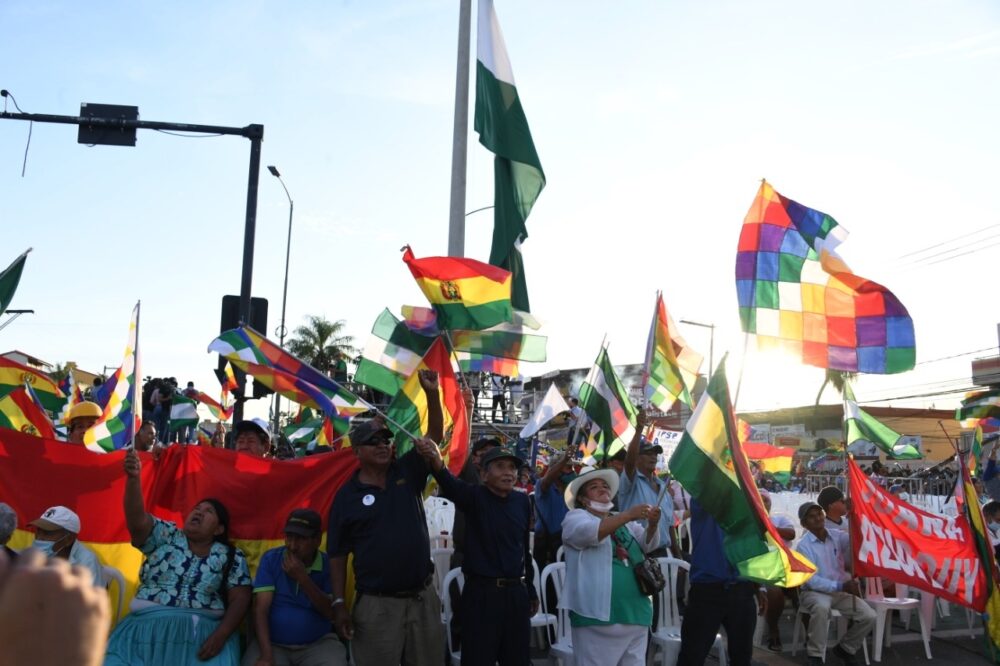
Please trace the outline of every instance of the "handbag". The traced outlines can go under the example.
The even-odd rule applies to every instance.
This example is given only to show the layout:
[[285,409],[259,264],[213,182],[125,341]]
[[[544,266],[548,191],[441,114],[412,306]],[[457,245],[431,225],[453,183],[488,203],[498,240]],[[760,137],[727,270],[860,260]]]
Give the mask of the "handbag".
[[[666,581],[659,563],[657,559],[646,556],[639,558],[633,558],[631,550],[620,541],[616,530],[612,535],[614,541],[625,549],[629,556],[640,592],[645,596],[652,596],[665,589]],[[632,535],[625,527],[618,529],[625,529],[631,539],[641,551],[638,543]]]

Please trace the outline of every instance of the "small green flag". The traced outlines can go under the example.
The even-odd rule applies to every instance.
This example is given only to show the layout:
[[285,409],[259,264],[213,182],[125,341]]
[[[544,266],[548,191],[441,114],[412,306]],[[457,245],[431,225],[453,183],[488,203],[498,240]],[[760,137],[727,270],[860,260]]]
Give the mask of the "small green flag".
[[18,286],[27,256],[31,249],[29,248],[0,274],[0,314],[5,312],[13,297]]
[[847,430],[846,443],[848,447],[858,441],[867,441],[874,445],[893,459],[899,459],[906,460],[923,458],[920,453],[913,445],[901,443],[902,435],[888,427],[860,408],[849,385],[845,384],[844,388],[845,406],[845,412],[844,416]]

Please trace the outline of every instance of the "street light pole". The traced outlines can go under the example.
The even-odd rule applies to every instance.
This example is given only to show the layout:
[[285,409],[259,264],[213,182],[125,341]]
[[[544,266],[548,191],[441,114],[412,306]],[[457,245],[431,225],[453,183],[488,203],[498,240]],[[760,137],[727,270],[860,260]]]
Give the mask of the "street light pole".
[[714,355],[714,336],[715,324],[707,324],[699,322],[687,320],[680,320],[680,323],[682,323],[710,329],[710,342],[709,361],[708,378],[710,382],[714,369],[713,357]]
[[[286,331],[286,310],[288,281],[290,257],[290,246],[292,230],[294,203],[286,186],[277,168],[269,164],[268,169],[271,174],[278,179],[284,190],[289,203],[288,233],[286,247],[286,260],[280,325],[278,331],[280,346],[283,350]],[[275,391],[274,427],[275,433],[279,433],[280,394]]]

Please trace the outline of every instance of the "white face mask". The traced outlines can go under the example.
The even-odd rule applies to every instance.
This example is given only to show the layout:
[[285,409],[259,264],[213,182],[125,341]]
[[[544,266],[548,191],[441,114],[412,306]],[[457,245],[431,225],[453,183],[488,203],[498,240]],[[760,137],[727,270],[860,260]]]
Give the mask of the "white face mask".
[[591,500],[588,500],[588,508],[601,513],[606,513],[612,510],[614,506],[612,502],[599,502]]

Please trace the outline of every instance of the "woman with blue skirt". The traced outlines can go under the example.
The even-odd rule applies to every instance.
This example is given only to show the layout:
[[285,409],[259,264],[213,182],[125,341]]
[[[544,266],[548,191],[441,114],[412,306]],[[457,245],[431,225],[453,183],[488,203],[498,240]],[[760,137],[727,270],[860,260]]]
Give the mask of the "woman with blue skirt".
[[237,630],[248,608],[251,596],[251,579],[244,554],[229,542],[228,530],[230,522],[228,512],[220,501],[210,498],[198,502],[186,519],[182,528],[150,515],[145,509],[140,479],[141,461],[131,449],[126,453],[124,465],[126,477],[124,509],[132,544],[146,556],[139,573],[139,586],[128,615],[111,634],[104,666],[185,666],[239,666],[240,654]]

